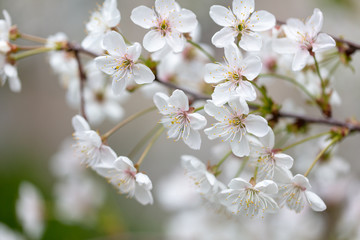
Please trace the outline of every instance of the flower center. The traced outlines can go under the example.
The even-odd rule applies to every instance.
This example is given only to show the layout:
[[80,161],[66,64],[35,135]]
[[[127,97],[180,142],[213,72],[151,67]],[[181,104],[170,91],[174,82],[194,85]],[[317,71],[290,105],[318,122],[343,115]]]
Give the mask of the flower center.
[[169,23],[166,19],[162,20],[159,19],[158,28],[158,29],[164,37],[169,31],[170,33],[171,29]]
[[132,67],[134,63],[132,59],[131,59],[126,55],[119,61],[119,65],[113,68],[116,70],[124,70],[131,69],[131,67]]
[[239,117],[237,116],[235,117],[230,120],[229,119],[229,123],[230,125],[242,128],[246,127],[245,126],[243,122],[244,120],[243,116]]

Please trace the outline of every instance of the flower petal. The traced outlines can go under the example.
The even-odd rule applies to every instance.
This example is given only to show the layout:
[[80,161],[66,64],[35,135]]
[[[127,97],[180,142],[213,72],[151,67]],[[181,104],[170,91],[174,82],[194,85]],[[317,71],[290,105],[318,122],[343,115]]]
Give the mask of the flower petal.
[[216,24],[217,24],[224,27],[229,27],[234,26],[236,22],[236,18],[230,9],[226,8],[223,6],[217,5],[213,5],[215,6],[211,6],[209,14],[210,14],[210,16]]
[[207,122],[206,118],[200,114],[198,113],[191,113],[193,114],[188,114],[188,116],[190,123],[191,128],[195,130],[199,130],[204,128],[206,126]]
[[189,128],[189,132],[188,136],[185,136],[183,140],[185,144],[189,146],[192,149],[196,150],[200,149],[201,143],[201,137],[198,131],[192,130],[194,129]]
[[300,174],[298,174],[293,177],[292,182],[304,189],[307,190],[311,188],[311,186],[308,179],[304,176]]
[[114,31],[109,31],[111,32],[106,33],[103,40],[103,45],[104,49],[108,51],[110,55],[118,56],[122,56],[125,54],[126,46],[125,42],[122,36],[118,33]]
[[245,100],[237,97],[235,97],[229,100],[229,105],[235,114],[236,113],[237,115],[248,114],[249,112],[249,108]]
[[236,86],[229,81],[230,82],[227,82],[221,83],[216,86],[212,95],[212,100],[214,104],[218,106],[222,106],[224,104],[229,101],[229,100],[236,92],[235,93],[235,88]]
[[274,51],[280,54],[292,54],[296,53],[297,50],[298,52],[299,46],[295,41],[294,41],[287,38],[277,38],[279,39],[274,39],[272,42],[272,46]]
[[306,65],[308,60],[308,58],[310,55],[308,50],[304,49],[299,49],[295,54],[292,64],[292,70],[295,71],[299,71],[303,69]]
[[225,57],[228,62],[230,65],[230,67],[237,69],[237,68],[241,68],[243,63],[245,62],[242,57],[242,55],[239,49],[235,44],[236,43],[230,43],[230,44],[225,47],[224,46],[224,51]]
[[290,169],[292,166],[294,161],[292,157],[286,154],[282,153],[278,153],[274,155],[274,158],[276,162],[276,166],[277,165],[280,167]]
[[115,0],[106,0],[103,5],[102,10],[102,15],[104,19],[108,26],[109,27],[114,27],[119,24],[119,23],[121,19],[120,11],[117,8],[117,1]]
[[72,118],[72,125],[76,133],[77,132],[83,131],[87,131],[91,130],[91,129],[88,123],[82,116],[78,115],[77,115]]
[[235,38],[238,34],[232,27],[224,27],[219,31],[214,34],[211,41],[212,41],[212,44],[219,48],[225,47],[226,46],[231,43],[234,42]]
[[327,207],[326,206],[322,199],[317,195],[314,193],[310,191],[305,191],[305,196],[311,208],[315,211],[322,211],[326,210]]
[[212,101],[208,100],[204,107],[205,112],[209,115],[215,118],[216,120],[221,122],[229,118],[231,114],[225,106],[216,106]]
[[262,10],[261,11],[257,11],[253,13],[249,19],[248,24],[250,30],[258,32],[259,31],[265,31],[270,29],[274,27],[276,23],[276,19],[275,19],[274,15],[266,11]]
[[243,20],[245,21],[250,15],[254,10],[255,6],[254,0],[233,0],[232,7],[234,13],[237,17],[238,19],[242,21]]
[[241,81],[236,89],[236,92],[239,97],[247,101],[253,101],[256,99],[257,95],[255,89],[251,83],[247,81]]
[[232,179],[228,185],[228,187],[232,189],[241,190],[252,187],[252,185],[248,182],[241,178],[236,178]]
[[167,33],[165,37],[166,43],[172,48],[175,53],[179,53],[179,52],[183,51],[184,48],[186,43],[186,39],[184,38],[183,34],[177,31],[173,30],[171,33]]
[[262,64],[261,59],[257,56],[252,55],[247,57],[243,60],[245,65],[245,67],[243,70],[243,74],[248,80],[252,80],[258,76],[262,68]]
[[143,45],[146,50],[150,52],[154,52],[159,50],[163,48],[164,47],[166,43],[165,39],[160,32],[155,30],[152,30],[145,34],[143,41]]
[[274,181],[270,180],[265,180],[256,184],[254,188],[264,193],[269,194],[276,194],[278,191],[278,187],[276,183]]
[[119,63],[120,62],[111,56],[107,55],[108,56],[100,56],[94,59],[96,65],[98,69],[99,69],[103,72],[109,75],[111,75],[115,73],[117,71],[116,68],[118,65]]
[[188,111],[189,109],[189,102],[188,98],[182,90],[178,90],[178,89],[173,92],[168,101],[168,103],[176,108],[178,108],[184,111]]
[[140,26],[146,29],[148,29],[155,26],[156,24],[157,18],[155,13],[154,10],[145,6],[139,6],[132,10],[130,18],[135,24]]
[[205,65],[205,73],[204,78],[205,82],[210,83],[217,83],[221,81],[226,79],[227,75],[228,70],[229,71],[227,67],[221,64],[214,63],[210,63]]
[[267,121],[262,117],[257,115],[251,114],[249,114],[246,118],[244,123],[245,123],[246,130],[250,133],[258,137],[262,137],[266,135],[268,133],[269,129]]
[[321,11],[319,9],[315,8],[312,15],[305,23],[306,28],[309,33],[311,38],[315,37],[321,30],[323,23],[323,15]]
[[239,46],[246,51],[260,51],[260,50],[262,46],[262,41],[261,37],[258,33],[254,32],[247,32],[243,34],[239,43]]
[[182,33],[185,33],[193,31],[196,27],[198,23],[196,16],[192,11],[186,9],[182,9],[178,12],[172,12],[169,16],[169,18],[168,18],[172,28],[174,28],[178,31]]
[[335,41],[332,37],[325,33],[320,33],[317,37],[315,42],[312,45],[312,51],[314,52],[318,52],[326,50],[332,48],[336,46],[336,42]]
[[138,63],[137,65],[136,63],[133,69],[134,81],[138,84],[144,84],[153,82],[153,81],[155,78],[155,76],[152,71],[148,67],[143,64]]
[[250,153],[250,149],[249,142],[246,136],[240,136],[240,138],[238,141],[237,139],[231,140],[231,142],[230,143],[233,154],[239,157],[248,156]]
[[175,0],[156,0],[155,3],[155,8],[157,12],[163,19],[167,17],[168,16],[170,12],[174,12],[176,9],[176,5]]
[[127,47],[125,51],[125,54],[127,54],[129,58],[135,62],[137,61],[141,54],[142,49],[140,44],[137,42],[136,42],[132,45]]
[[166,94],[159,92],[154,95],[153,100],[156,106],[159,110],[161,114],[166,115],[172,112],[168,105],[168,101],[169,97]]

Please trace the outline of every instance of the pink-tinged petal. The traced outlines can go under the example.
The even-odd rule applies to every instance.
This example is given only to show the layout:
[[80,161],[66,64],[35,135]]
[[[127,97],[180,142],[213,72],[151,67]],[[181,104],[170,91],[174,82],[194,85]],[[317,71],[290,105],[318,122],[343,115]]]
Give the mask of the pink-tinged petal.
[[212,38],[212,44],[219,48],[220,48],[224,47],[233,42],[234,42],[235,38],[238,34],[236,30],[235,30],[231,27],[224,27],[219,31],[214,34]]
[[287,38],[277,38],[279,39],[274,39],[272,42],[272,46],[274,51],[280,54],[292,54],[296,53],[299,49],[299,44],[296,42]]
[[312,38],[314,37],[320,32],[323,25],[323,15],[321,11],[319,9],[315,8],[311,17],[306,21],[305,25],[307,30],[310,34],[311,39]]
[[302,37],[305,36],[306,30],[306,28],[304,24],[301,20],[295,18],[291,18],[286,21],[286,25],[283,26],[283,29],[287,37],[291,39],[296,41],[301,40]]
[[262,10],[260,11],[255,11],[251,16],[248,22],[248,26],[250,30],[255,31],[265,31],[270,29],[274,27],[276,23],[276,19],[275,19],[274,15],[266,11]]
[[294,160],[293,159],[292,157],[286,154],[282,153],[278,153],[274,155],[274,158],[276,162],[276,165],[280,167],[290,169],[293,165]]
[[117,155],[111,147],[102,145],[100,155],[101,160],[101,164],[103,164],[107,166],[113,166],[114,163],[117,158]]
[[141,49],[142,51],[141,45],[137,42],[136,42],[132,45],[127,47],[125,51],[125,54],[127,54],[129,58],[133,60],[135,62],[137,61],[141,54]]
[[135,64],[133,68],[134,81],[138,84],[144,84],[153,82],[153,81],[155,78],[155,76],[152,71],[148,67],[143,64],[137,63],[139,64]]
[[225,106],[216,106],[212,101],[208,100],[204,107],[205,112],[212,117],[214,117],[216,120],[221,122],[226,120],[226,119],[230,118],[231,114]]
[[228,103],[231,108],[235,114],[240,115],[245,114],[245,115],[249,113],[249,108],[245,100],[244,99],[237,97],[233,97],[235,98],[231,98]]
[[253,186],[250,183],[241,178],[235,178],[233,179],[232,179],[228,185],[229,188],[232,189],[241,190],[245,189],[250,188]]
[[172,31],[171,33],[167,33],[165,37],[166,42],[172,49],[175,53],[179,53],[179,52],[183,51],[184,48],[186,43],[186,40],[182,33],[181,33],[177,31]]
[[311,187],[311,186],[308,179],[304,176],[300,174],[298,174],[293,177],[292,182],[297,185],[306,190],[310,189]]
[[130,17],[133,22],[137,25],[142,27],[146,29],[150,29],[150,28],[155,26],[156,24],[157,18],[155,13],[154,10],[145,6],[139,6],[132,10],[131,16]]
[[248,80],[252,80],[258,76],[262,68],[262,64],[261,59],[257,56],[251,55],[253,56],[249,56],[244,59],[245,68],[243,69],[243,73],[242,73]]
[[265,180],[256,184],[254,188],[264,193],[269,194],[276,194],[278,192],[278,188],[277,184],[273,181],[269,180]]
[[110,55],[118,56],[122,56],[125,54],[126,46],[125,42],[122,36],[118,33],[114,31],[109,31],[111,32],[106,33],[103,40],[103,45],[104,49],[108,51]]
[[189,102],[188,98],[182,90],[178,90],[178,89],[173,92],[173,93],[169,98],[169,99],[168,103],[176,108],[178,108],[184,111],[188,111],[189,109]]
[[306,65],[309,57],[310,55],[309,51],[306,49],[299,49],[295,54],[292,64],[292,70],[295,71],[299,71],[303,69]]
[[273,130],[269,127],[269,132],[263,137],[262,137],[259,139],[262,145],[267,148],[272,149],[274,146],[275,142],[275,138]]
[[243,63],[245,62],[242,57],[242,55],[239,49],[236,45],[235,43],[230,43],[230,44],[224,47],[224,51],[225,57],[229,64],[231,68],[241,68]]
[[262,46],[262,41],[261,37],[258,33],[252,32],[247,32],[243,34],[239,43],[239,46],[246,51],[260,51],[260,50]]
[[154,103],[159,110],[161,114],[166,115],[170,113],[171,113],[172,108],[171,110],[168,105],[168,101],[169,97],[163,93],[158,92],[158,93],[155,94],[153,98]]
[[153,204],[153,199],[152,195],[150,191],[143,188],[139,186],[136,186],[134,195],[136,200],[143,205],[152,204]]
[[229,27],[234,26],[236,22],[236,18],[230,9],[226,8],[224,6],[216,5],[215,5],[210,8],[210,13],[209,11],[210,16],[216,24],[217,24],[224,27]]
[[247,81],[241,81],[236,89],[236,92],[238,97],[247,101],[253,101],[256,99],[257,95],[255,89],[251,83]]
[[326,210],[326,205],[322,199],[317,195],[314,193],[310,191],[305,191],[305,196],[310,206],[314,211],[318,211],[318,212]]
[[176,4],[175,0],[156,0],[155,3],[155,8],[158,14],[163,18],[167,18],[170,12],[174,12],[176,9]]
[[336,42],[335,41],[332,37],[325,33],[320,33],[317,37],[315,42],[312,45],[312,51],[315,52],[320,52],[326,50],[327,50],[336,46]]
[[133,162],[127,157],[123,156],[119,156],[114,162],[114,165],[117,169],[122,171],[129,170],[133,172],[137,172],[136,168],[134,166]]
[[151,30],[145,35],[143,41],[143,45],[146,50],[150,52],[154,52],[159,50],[163,48],[165,46],[166,42],[165,37],[163,37],[161,33],[159,31],[155,30]]
[[247,136],[240,136],[240,138],[238,141],[236,137],[235,139],[230,141],[230,143],[233,154],[239,157],[248,156],[250,153],[250,148],[248,140],[246,137]]
[[211,94],[213,103],[217,106],[221,106],[227,102],[229,101],[230,97],[234,95],[236,86],[229,81],[230,82],[221,83],[216,86],[212,95]]
[[195,130],[199,130],[204,128],[206,126],[207,122],[206,118],[200,114],[198,113],[191,113],[193,114],[188,114],[188,116],[190,123],[191,128]]
[[184,140],[183,138],[184,143],[190,147],[192,149],[196,150],[200,149],[201,143],[201,137],[198,131],[196,131],[190,128],[188,136],[184,136]]
[[232,7],[234,13],[240,21],[241,20],[246,20],[254,10],[255,9],[255,5],[254,0],[233,0]]
[[72,125],[75,131],[76,132],[87,131],[91,130],[91,129],[88,123],[82,116],[78,115],[77,115],[72,118]]
[[120,23],[121,17],[119,10],[117,8],[117,0],[106,0],[103,5],[102,11],[102,15],[105,21],[109,27],[114,27]]
[[205,82],[210,83],[217,83],[227,78],[227,74],[229,71],[227,67],[220,64],[210,63],[205,65],[205,73],[204,78]]
[[115,73],[117,71],[116,68],[119,64],[119,61],[112,57],[107,55],[108,56],[100,56],[94,59],[96,65],[98,69],[99,69],[103,72],[109,75],[111,75]]
[[185,33],[193,31],[196,27],[198,23],[196,16],[192,11],[185,9],[183,9],[178,12],[174,12],[170,14],[168,19],[172,28],[175,28],[177,32]]
[[252,134],[258,137],[262,137],[266,135],[268,133],[269,129],[267,121],[262,117],[257,115],[251,114],[250,114],[246,117],[245,122],[245,126],[247,131]]
[[124,92],[126,88],[127,84],[127,80],[128,76],[123,74],[116,77],[114,78],[112,82],[112,89],[114,94],[117,95],[118,95]]

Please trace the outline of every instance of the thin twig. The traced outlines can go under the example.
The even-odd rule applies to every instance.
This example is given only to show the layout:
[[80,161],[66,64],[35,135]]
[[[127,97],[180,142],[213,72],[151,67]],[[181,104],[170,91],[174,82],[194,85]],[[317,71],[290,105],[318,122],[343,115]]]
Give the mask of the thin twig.
[[83,117],[83,118],[87,120],[86,114],[85,111],[85,105],[84,92],[84,88],[86,80],[86,75],[83,68],[79,54],[79,52],[78,50],[74,50],[74,54],[78,65],[78,69],[80,80],[80,108],[81,114]]

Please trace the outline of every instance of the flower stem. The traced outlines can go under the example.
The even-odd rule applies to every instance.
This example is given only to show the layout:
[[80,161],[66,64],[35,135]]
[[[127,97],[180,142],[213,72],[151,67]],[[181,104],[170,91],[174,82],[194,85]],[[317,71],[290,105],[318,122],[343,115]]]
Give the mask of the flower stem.
[[150,139],[161,126],[162,125],[158,124],[148,132],[136,145],[131,151],[128,155],[129,160],[130,159],[133,159],[135,155],[138,151],[139,149],[143,147],[146,142]]
[[321,75],[319,65],[317,60],[315,56],[315,55],[314,53],[313,57],[315,64],[317,74],[321,82],[322,96],[323,98],[325,95],[325,82],[322,76]]
[[35,36],[28,34],[23,33],[19,33],[19,37],[30,41],[41,43],[45,44],[46,42],[47,44],[47,39],[41,37]]
[[204,109],[204,106],[202,106],[197,108],[193,111],[196,112]]
[[103,142],[110,136],[114,133],[119,129],[135,119],[147,113],[156,109],[156,107],[154,106],[152,107],[151,107],[142,111],[132,115],[123,121],[119,123],[113,128],[111,129],[103,135],[101,137]]
[[232,153],[232,150],[231,150],[227,153],[226,154],[215,166],[215,170],[217,170],[223,163]]
[[164,131],[164,127],[162,126],[155,134],[150,141],[146,147],[144,151],[140,157],[138,161],[135,165],[135,168],[138,169],[139,169],[139,167],[142,163],[144,159],[148,153],[151,148],[158,138],[162,133]]
[[289,149],[306,142],[311,140],[314,139],[318,138],[325,135],[330,134],[330,132],[325,132],[312,136],[306,138],[292,144],[288,146],[281,149],[282,153],[283,152]]
[[247,158],[243,160],[239,169],[235,175],[234,178],[239,177],[242,172],[245,168],[247,161],[248,163],[249,157],[250,156],[246,157]]
[[208,52],[202,47],[198,44],[194,42],[191,40],[187,40],[187,42],[191,44],[195,47],[197,48],[206,55],[211,62],[216,62],[216,59]]
[[41,47],[34,49],[30,50],[17,54],[13,55],[12,58],[16,61],[21,59],[24,58],[35,55],[51,51],[56,49],[49,47]]
[[269,73],[265,74],[261,74],[258,76],[259,78],[264,77],[271,77],[279,79],[284,80],[293,84],[298,87],[313,101],[315,101],[315,97],[306,89],[306,87],[301,84],[294,79],[290,77],[284,75],[273,73]]
[[307,176],[318,161],[327,150],[334,144],[341,139],[339,138],[341,137],[335,137],[322,151],[318,154],[310,166],[305,173],[304,176],[307,177]]
[[254,171],[254,175],[253,178],[256,184],[257,175],[258,173],[258,169],[259,167],[257,163]]

